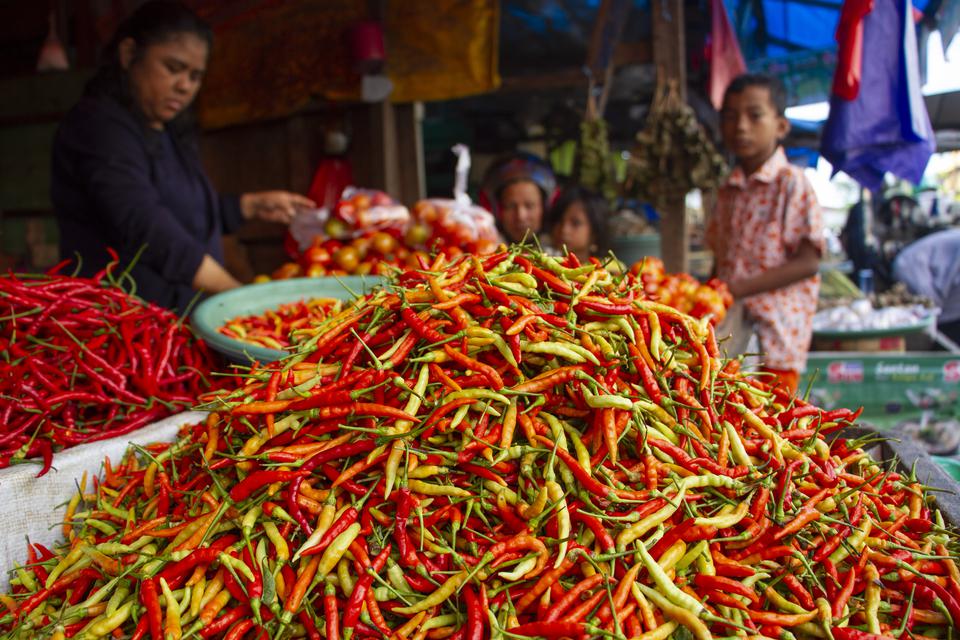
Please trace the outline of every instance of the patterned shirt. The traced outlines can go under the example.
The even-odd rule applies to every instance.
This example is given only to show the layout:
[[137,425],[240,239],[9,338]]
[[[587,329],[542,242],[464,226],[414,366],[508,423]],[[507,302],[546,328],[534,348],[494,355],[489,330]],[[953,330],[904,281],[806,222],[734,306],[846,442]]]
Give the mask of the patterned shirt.
[[[707,228],[707,241],[715,256],[717,275],[727,282],[753,277],[787,262],[805,239],[822,252],[822,215],[812,187],[800,168],[789,164],[782,148],[778,149],[753,175],[745,176],[740,166],[736,167],[719,191],[716,208]],[[753,322],[766,356],[765,364],[772,368],[800,371],[804,368],[812,333],[812,318],[816,310],[820,276],[814,276],[782,288],[748,297],[743,301],[748,318]]]

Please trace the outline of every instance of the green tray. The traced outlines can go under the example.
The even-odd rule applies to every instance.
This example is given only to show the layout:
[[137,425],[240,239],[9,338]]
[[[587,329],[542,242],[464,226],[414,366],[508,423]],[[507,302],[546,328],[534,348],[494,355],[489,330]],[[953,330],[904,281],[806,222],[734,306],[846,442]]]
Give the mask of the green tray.
[[215,350],[236,362],[272,362],[289,355],[286,351],[272,349],[229,338],[217,330],[231,319],[241,316],[261,313],[287,303],[316,298],[334,298],[345,300],[370,292],[373,288],[386,282],[385,278],[378,276],[341,276],[343,277],[297,278],[245,286],[215,295],[201,302],[192,313],[191,322],[197,334]]
[[861,330],[814,330],[813,337],[828,339],[858,339],[890,337],[923,332],[927,330],[935,324],[937,316],[932,314],[914,324],[881,329]]
[[935,462],[947,472],[951,477],[960,482],[960,460],[950,457],[931,456]]

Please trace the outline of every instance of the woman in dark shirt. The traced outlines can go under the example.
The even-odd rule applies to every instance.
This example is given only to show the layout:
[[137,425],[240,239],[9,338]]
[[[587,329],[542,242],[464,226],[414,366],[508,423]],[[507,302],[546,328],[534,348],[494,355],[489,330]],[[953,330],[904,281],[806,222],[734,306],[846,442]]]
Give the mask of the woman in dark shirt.
[[288,224],[298,207],[314,206],[307,198],[283,191],[249,193],[239,196],[220,195],[214,190],[201,165],[189,109],[200,88],[212,41],[212,31],[193,12],[176,2],[148,2],[121,24],[107,49],[105,63],[87,86],[83,97],[61,123],[54,141],[51,194],[60,229],[62,258],[80,257],[82,274],[90,275],[103,267],[109,259],[107,248],[115,249],[124,265],[140,254],[132,271],[140,296],[171,308],[184,310],[198,290],[214,294],[240,285],[222,266],[222,235],[233,231],[246,219],[256,218]]

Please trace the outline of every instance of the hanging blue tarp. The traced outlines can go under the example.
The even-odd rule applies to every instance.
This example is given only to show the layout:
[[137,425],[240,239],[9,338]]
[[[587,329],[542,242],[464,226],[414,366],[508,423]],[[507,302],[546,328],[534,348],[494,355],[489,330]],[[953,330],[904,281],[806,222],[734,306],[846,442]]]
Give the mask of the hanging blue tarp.
[[[741,48],[749,68],[753,71],[767,72],[782,78],[788,89],[788,99],[791,104],[802,104],[827,100],[836,60],[835,34],[843,0],[724,0],[738,36]],[[930,19],[934,21],[943,20],[942,27],[948,30],[947,40],[956,32],[956,24],[951,18],[951,3],[960,4],[959,0],[916,0],[913,5],[919,12],[932,11]]]
[[[921,92],[915,31],[910,0],[875,0],[872,10],[862,18],[862,47],[863,57],[858,87],[848,99],[835,95],[831,97],[830,113],[822,134],[821,154],[833,165],[835,171],[844,171],[870,190],[877,191],[883,186],[884,173],[890,172],[915,184],[919,182],[929,159],[935,148],[934,136]],[[844,38],[852,38],[852,29]]]

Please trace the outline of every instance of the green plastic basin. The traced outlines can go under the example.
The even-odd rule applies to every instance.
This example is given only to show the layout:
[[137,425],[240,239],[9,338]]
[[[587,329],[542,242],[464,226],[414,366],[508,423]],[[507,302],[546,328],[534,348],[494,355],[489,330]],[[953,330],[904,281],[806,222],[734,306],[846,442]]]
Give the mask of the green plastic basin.
[[611,250],[617,258],[628,266],[632,265],[646,257],[661,257],[660,234],[641,234],[639,235],[627,235],[611,239]]
[[960,482],[960,460],[954,458],[948,457],[932,456],[935,462],[945,470],[951,477]]
[[346,301],[370,292],[373,288],[386,282],[385,278],[378,276],[343,276],[336,278],[328,277],[287,279],[245,286],[215,295],[201,302],[191,315],[191,322],[196,333],[215,350],[235,362],[271,362],[287,356],[287,352],[255,345],[231,338],[219,333],[218,329],[235,317],[262,313],[283,304],[316,298],[334,298]]

